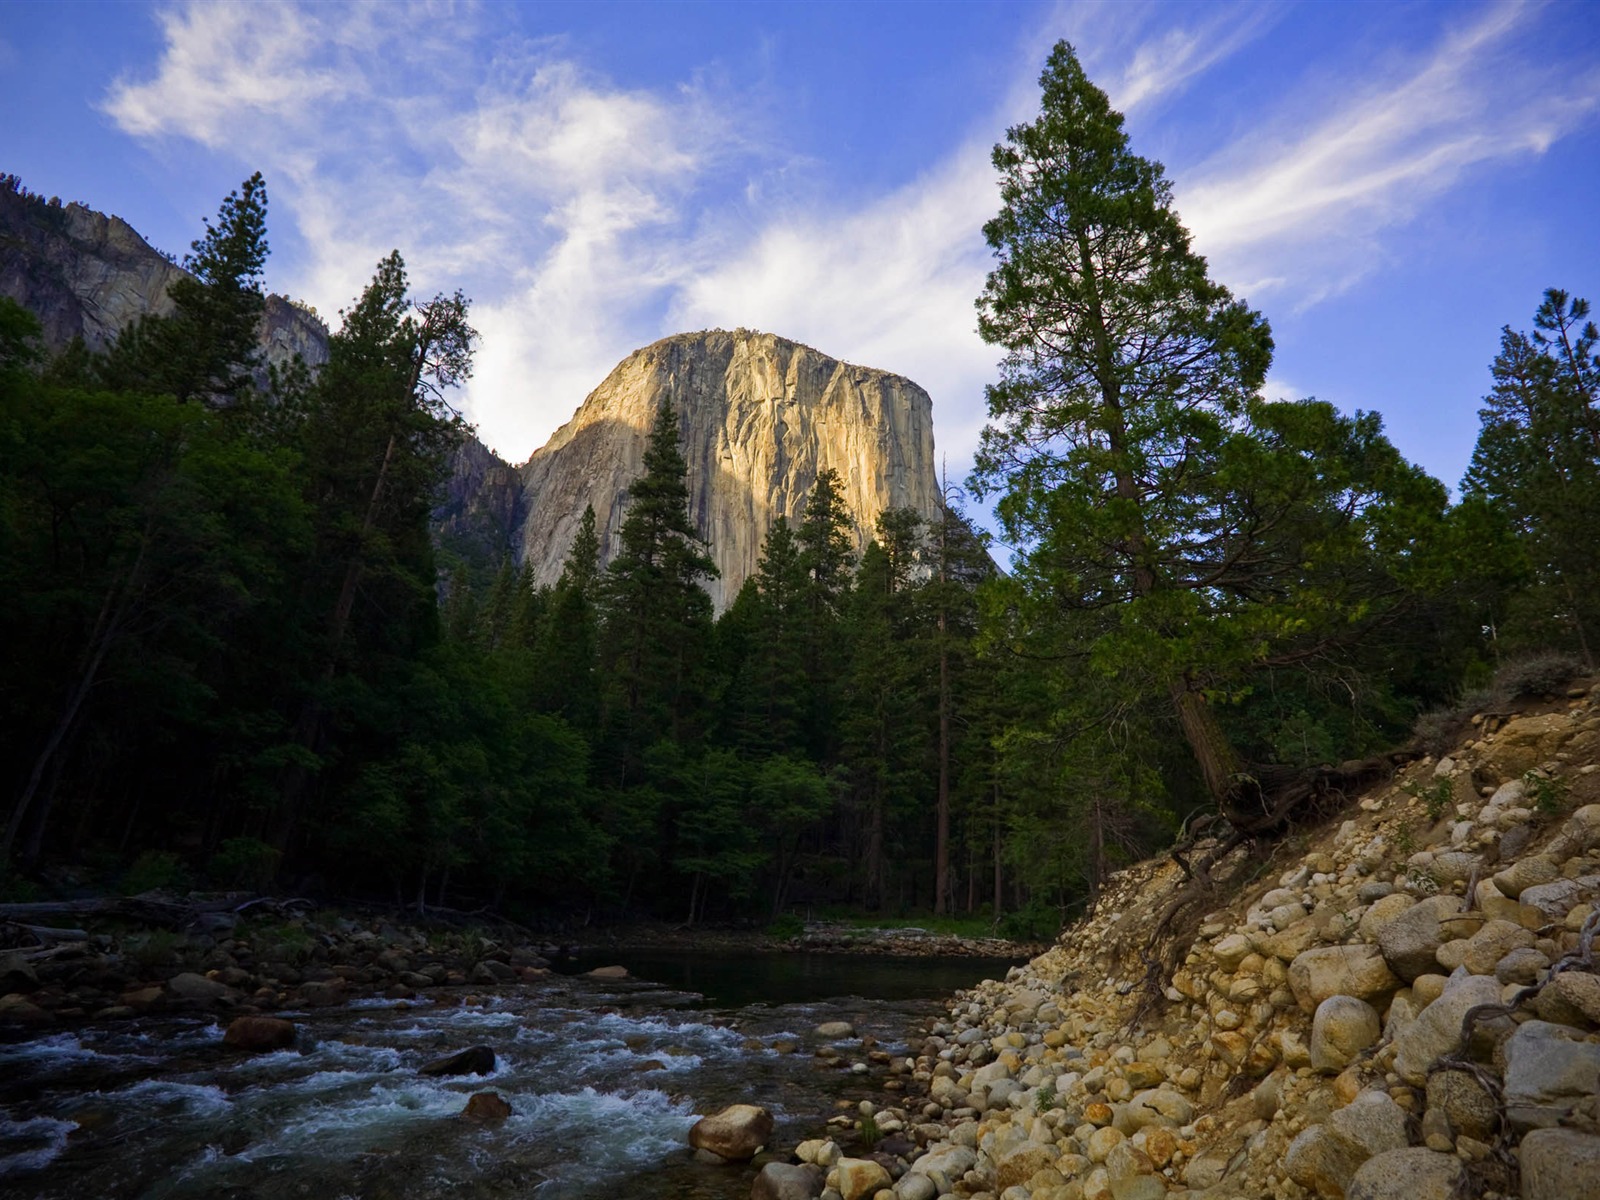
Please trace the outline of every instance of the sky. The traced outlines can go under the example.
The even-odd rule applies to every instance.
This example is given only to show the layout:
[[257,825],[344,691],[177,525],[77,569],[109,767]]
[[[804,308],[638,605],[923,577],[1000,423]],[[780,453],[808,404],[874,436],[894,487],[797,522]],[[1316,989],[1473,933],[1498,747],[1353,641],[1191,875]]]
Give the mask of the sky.
[[1269,317],[1278,347],[1266,394],[1379,412],[1400,451],[1452,486],[1467,467],[1502,325],[1527,329],[1545,287],[1600,300],[1600,26],[1591,3],[1021,3],[667,3],[159,3],[8,0],[0,17],[0,166],[34,191],[122,215],[156,247],[182,255],[229,190],[260,169],[270,193],[268,287],[310,303],[335,323],[391,248],[402,250],[419,296],[464,289],[483,340],[461,405],[486,442],[512,462],[524,461],[629,351],[674,332],[743,326],[778,333],[846,361],[905,374],[932,394],[938,450],[954,482],[969,469],[999,353],[977,338],[974,302],[993,261],[980,229],[1000,206],[989,152],[1008,127],[1038,114],[1038,76],[1052,43],[1065,37],[1126,119],[1133,151],[1165,164],[1179,213],[1216,277]]

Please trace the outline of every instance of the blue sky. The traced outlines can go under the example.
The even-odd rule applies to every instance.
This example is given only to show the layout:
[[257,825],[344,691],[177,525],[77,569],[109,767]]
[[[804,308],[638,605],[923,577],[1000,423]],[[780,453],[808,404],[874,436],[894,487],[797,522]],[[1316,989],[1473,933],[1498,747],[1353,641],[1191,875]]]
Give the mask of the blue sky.
[[1267,392],[1381,412],[1401,451],[1453,486],[1468,462],[1500,326],[1526,327],[1545,286],[1600,299],[1600,26],[1592,4],[914,3],[142,4],[11,1],[0,16],[0,165],[35,190],[121,214],[158,247],[182,254],[226,191],[260,168],[271,195],[269,285],[333,315],[359,292],[384,252],[401,248],[420,292],[465,289],[484,339],[464,405],[486,441],[511,460],[524,460],[628,351],[668,333],[713,326],[769,329],[847,360],[903,373],[928,389],[952,480],[967,471],[998,354],[977,340],[973,304],[990,261],[980,227],[998,206],[988,152],[1007,127],[1037,112],[1037,77],[1049,45],[1066,36],[1127,118],[1134,149],[1167,165],[1181,214],[1216,275],[1270,317],[1279,349]]

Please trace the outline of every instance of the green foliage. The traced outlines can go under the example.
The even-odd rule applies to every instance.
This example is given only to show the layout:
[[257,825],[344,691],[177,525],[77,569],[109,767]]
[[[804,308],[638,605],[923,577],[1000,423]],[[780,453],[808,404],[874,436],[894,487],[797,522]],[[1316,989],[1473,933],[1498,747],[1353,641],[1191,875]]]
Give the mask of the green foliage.
[[1535,314],[1532,335],[1503,328],[1500,351],[1491,368],[1493,386],[1480,413],[1482,427],[1462,489],[1468,497],[1483,502],[1508,523],[1528,567],[1527,586],[1510,598],[1499,622],[1500,641],[1509,649],[1572,649],[1592,665],[1596,638],[1600,636],[1600,546],[1593,534],[1600,517],[1600,335],[1589,316],[1589,302],[1549,288]]
[[186,892],[192,887],[192,878],[186,866],[177,854],[152,850],[141,853],[124,873],[121,883],[122,890],[128,895],[136,895],[151,891]]
[[1055,1089],[1055,1080],[1052,1078],[1039,1085],[1034,1094],[1034,1105],[1036,1114],[1041,1115],[1053,1109],[1060,1107],[1060,1101]]
[[768,938],[779,941],[792,941],[802,936],[805,930],[805,922],[793,913],[781,913],[772,919],[765,928],[764,933]]
[[1426,813],[1431,822],[1437,822],[1452,810],[1453,804],[1453,787],[1448,779],[1439,779],[1421,793]]
[[207,871],[213,882],[221,887],[257,891],[267,889],[275,878],[282,855],[277,849],[254,837],[237,837],[224,840],[209,861]]
[[1549,775],[1537,770],[1531,770],[1523,775],[1523,782],[1534,803],[1535,811],[1547,817],[1562,815],[1570,809],[1570,782],[1565,777]]

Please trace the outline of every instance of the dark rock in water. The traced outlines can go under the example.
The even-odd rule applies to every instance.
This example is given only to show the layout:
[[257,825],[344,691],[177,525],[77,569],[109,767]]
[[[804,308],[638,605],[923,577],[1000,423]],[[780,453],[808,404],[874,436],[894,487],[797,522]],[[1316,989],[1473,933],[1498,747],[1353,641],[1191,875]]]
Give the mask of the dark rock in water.
[[53,1019],[49,1013],[20,994],[8,994],[0,998],[0,1025],[39,1025],[51,1023]]
[[751,1189],[751,1200],[812,1200],[821,1195],[825,1184],[825,1175],[821,1168],[813,1164],[787,1164],[767,1163],[758,1175]]
[[495,1092],[483,1092],[472,1095],[461,1115],[463,1119],[475,1122],[494,1122],[503,1121],[511,1115],[513,1110],[507,1101]]
[[293,1023],[285,1019],[262,1016],[244,1016],[236,1019],[228,1026],[223,1039],[225,1045],[254,1052],[274,1051],[292,1046],[296,1039],[296,1028]]
[[697,1150],[707,1150],[725,1159],[743,1161],[750,1159],[766,1142],[774,1129],[774,1118],[766,1108],[741,1104],[728,1107],[716,1114],[702,1118],[689,1130],[689,1144]]
[[482,1075],[491,1073],[496,1067],[496,1056],[492,1048],[480,1045],[472,1047],[445,1058],[429,1063],[419,1069],[419,1075],[436,1077],[462,1075]]

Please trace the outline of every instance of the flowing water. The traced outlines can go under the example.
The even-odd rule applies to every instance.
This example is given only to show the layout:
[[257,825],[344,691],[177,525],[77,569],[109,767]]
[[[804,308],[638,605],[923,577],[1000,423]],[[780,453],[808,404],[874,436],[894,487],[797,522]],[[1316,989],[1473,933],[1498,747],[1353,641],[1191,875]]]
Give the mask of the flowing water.
[[[537,1197],[541,1200],[600,1200],[613,1197],[718,1200],[748,1197],[753,1167],[695,1164],[685,1138],[697,1115],[738,1101],[766,1106],[777,1118],[776,1146],[816,1135],[840,1101],[885,1100],[880,1070],[864,1076],[822,1064],[816,1025],[845,1019],[899,1057],[915,1028],[949,992],[1004,973],[1007,961],[794,954],[726,957],[657,953],[616,956],[636,977],[625,981],[560,976],[481,994],[470,1003],[359,1001],[339,1009],[289,1013],[302,1031],[297,1048],[253,1057],[221,1046],[222,1025],[205,1017],[97,1024],[0,1046],[0,1197],[76,1200],[89,1197],[210,1198],[237,1200]],[[494,1048],[499,1062],[489,1077],[426,1078],[416,1068],[432,1060],[479,1043]],[[469,1095],[492,1089],[510,1102],[514,1114],[501,1125],[477,1125],[458,1119]],[[866,1060],[860,1042],[842,1042],[846,1064]]]

